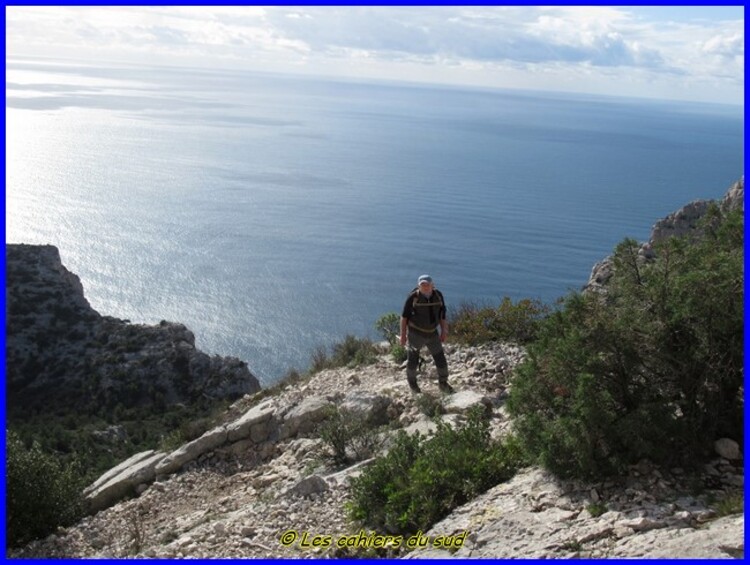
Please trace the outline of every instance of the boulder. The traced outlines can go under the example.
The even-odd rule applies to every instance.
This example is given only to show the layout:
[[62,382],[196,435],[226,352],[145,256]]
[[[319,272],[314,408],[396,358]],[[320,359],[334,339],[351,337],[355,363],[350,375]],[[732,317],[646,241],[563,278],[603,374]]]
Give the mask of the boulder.
[[388,410],[392,402],[391,398],[383,395],[367,392],[356,391],[347,395],[340,406],[341,409],[358,415],[364,418],[371,424],[376,426],[385,425],[389,422]]
[[445,402],[444,407],[447,413],[454,413],[463,414],[477,406],[481,406],[486,413],[491,413],[492,409],[492,403],[491,399],[472,390],[461,390],[449,396]]
[[306,497],[328,491],[330,487],[325,479],[317,475],[313,475],[303,479],[286,491],[285,495],[292,495]]
[[714,449],[719,456],[731,461],[734,460],[738,460],[742,459],[742,454],[738,443],[732,439],[726,438],[722,438],[714,442]]
[[275,404],[269,399],[251,408],[241,417],[227,425],[228,441],[233,442],[252,436],[252,440],[256,442],[264,441],[268,435],[268,426],[266,425],[272,418],[276,410]]
[[152,482],[156,474],[156,467],[166,454],[162,452],[147,451],[132,457],[107,473],[84,491],[84,498],[88,510],[93,514],[114,504],[135,490],[138,485]]
[[310,397],[305,399],[299,404],[291,409],[284,417],[280,432],[280,439],[286,439],[295,436],[308,434],[314,430],[317,424],[325,419],[335,404],[323,397]]
[[182,446],[162,459],[156,467],[156,473],[160,475],[173,473],[181,468],[185,463],[195,460],[201,455],[220,446],[227,441],[227,430],[223,425],[208,431],[200,437]]

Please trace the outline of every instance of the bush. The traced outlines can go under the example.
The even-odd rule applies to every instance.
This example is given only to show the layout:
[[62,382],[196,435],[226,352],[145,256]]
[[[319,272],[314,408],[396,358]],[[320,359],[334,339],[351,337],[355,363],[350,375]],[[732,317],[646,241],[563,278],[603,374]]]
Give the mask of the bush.
[[380,317],[375,323],[375,327],[389,344],[393,346],[399,343],[401,318],[396,312],[390,312]]
[[618,471],[624,465],[645,457],[661,463],[688,465],[711,453],[713,440],[724,435],[743,441],[743,219],[740,211],[721,219],[716,208],[708,216],[700,240],[671,239],[656,247],[657,260],[648,262],[639,257],[636,241],[625,240],[615,249],[613,276],[604,295],[570,295],[562,308],[541,325],[537,342],[529,346],[527,360],[517,369],[508,405],[527,453],[560,475],[591,477]]
[[378,353],[376,348],[370,340],[365,338],[358,338],[348,334],[343,341],[335,344],[332,348],[332,354],[330,358],[325,348],[319,347],[313,354],[310,371],[311,373],[315,373],[325,369],[341,367],[348,367],[353,368],[362,365],[371,364],[376,362]]
[[407,353],[405,348],[400,345],[400,329],[401,319],[400,315],[394,312],[390,312],[380,317],[376,322],[375,327],[383,337],[390,345],[390,352],[393,358],[397,363],[401,363],[407,359]]
[[484,306],[463,302],[450,318],[451,335],[455,341],[468,345],[476,345],[493,341],[511,341],[523,344],[528,343],[536,338],[539,325],[544,318],[550,313],[550,308],[540,301],[528,299],[523,299],[514,304],[509,297],[505,297],[499,306],[495,307]]
[[397,344],[392,346],[390,352],[395,362],[402,363],[407,360],[407,356],[408,357],[406,348],[400,345],[401,344]]
[[427,392],[424,392],[416,397],[415,403],[420,412],[430,418],[433,418],[444,414],[446,411],[441,397],[436,396]]
[[42,451],[38,444],[34,443],[30,448],[26,448],[23,443],[13,431],[8,430],[6,440],[6,477],[7,499],[6,533],[9,546],[19,546],[54,532],[60,526],[66,526],[76,521],[82,514],[82,491],[83,485],[76,464],[63,465],[54,457]]
[[372,364],[377,360],[377,351],[371,340],[364,338],[357,338],[351,335],[347,335],[343,342],[334,345],[332,363],[336,366],[356,367],[361,365]]
[[336,465],[348,463],[351,459],[348,453],[353,453],[355,460],[361,460],[371,456],[377,451],[380,446],[381,442],[373,425],[361,414],[333,407],[329,411],[326,418],[317,428],[318,435],[332,449],[331,457]]
[[455,429],[439,421],[435,437],[426,440],[417,434],[412,436],[400,431],[387,455],[378,459],[352,481],[352,500],[348,508],[352,517],[380,530],[395,534],[412,534],[420,530],[426,531],[430,526],[448,514],[456,507],[470,500],[491,487],[511,477],[521,463],[519,452],[512,443],[499,444],[490,440],[488,421],[482,416],[482,410],[471,411],[466,423]]

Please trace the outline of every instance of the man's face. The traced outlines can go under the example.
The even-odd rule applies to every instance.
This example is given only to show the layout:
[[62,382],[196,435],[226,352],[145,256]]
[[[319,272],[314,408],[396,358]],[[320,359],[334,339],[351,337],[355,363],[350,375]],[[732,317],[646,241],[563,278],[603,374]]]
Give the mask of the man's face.
[[431,295],[433,288],[433,284],[429,282],[421,282],[419,285],[419,289],[421,293],[428,297]]

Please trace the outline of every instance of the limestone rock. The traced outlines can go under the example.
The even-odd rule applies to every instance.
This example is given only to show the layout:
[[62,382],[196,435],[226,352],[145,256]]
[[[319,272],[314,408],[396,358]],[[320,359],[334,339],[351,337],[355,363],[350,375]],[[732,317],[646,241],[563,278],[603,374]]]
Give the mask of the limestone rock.
[[[271,420],[276,410],[276,407],[273,401],[270,399],[248,410],[243,416],[227,425],[228,441],[237,441],[253,434],[252,440],[256,442],[264,441],[268,435],[268,427],[263,425]],[[257,428],[254,435],[252,431]]]
[[738,460],[742,459],[742,454],[738,443],[732,439],[726,438],[722,438],[715,441],[714,446],[716,452],[719,456],[729,460]]
[[[301,422],[315,420],[318,410],[362,393],[387,396],[400,405],[396,418],[410,426],[410,431],[434,429],[435,423],[421,413],[417,398],[404,395],[403,373],[393,364],[383,361],[358,369],[361,383],[350,389],[351,369],[327,370],[313,376],[303,387],[290,387],[259,403],[249,397],[235,404],[218,427],[226,429],[226,442],[210,450],[215,455],[159,478],[136,499],[123,500],[46,540],[41,540],[20,550],[11,550],[10,557],[131,557],[136,523],[145,533],[138,557],[169,558],[269,558],[342,557],[330,550],[282,546],[278,538],[288,530],[329,535],[356,535],[343,510],[350,497],[351,480],[374,461],[370,459],[343,469],[323,466],[315,459],[320,440],[294,434],[282,438],[281,427],[299,431]],[[410,558],[443,557],[490,558],[715,557],[743,555],[744,520],[741,514],[718,519],[707,498],[678,489],[675,482],[687,475],[686,471],[660,470],[644,459],[628,469],[628,475],[602,483],[557,479],[546,470],[530,467],[458,508],[426,533],[432,539],[439,535],[457,536],[467,532],[463,546],[453,550],[430,547],[401,556]],[[491,370],[506,358],[512,368],[524,358],[524,349],[501,344],[467,348],[446,344],[446,354],[455,371],[451,378],[457,389],[490,398],[496,389],[494,378],[473,380],[473,372],[464,370],[467,361]],[[742,478],[742,469],[719,458],[709,466],[719,480]],[[103,476],[99,486],[135,463],[147,461],[155,452],[147,452]],[[269,427],[268,439],[259,444],[250,439],[258,424]],[[452,426],[465,418],[461,413],[444,414],[442,418]],[[499,424],[502,406],[493,406],[492,427]],[[232,442],[228,430],[233,429],[243,438]],[[141,479],[132,489],[149,482]],[[311,389],[322,396],[309,397]],[[427,380],[425,389],[437,384]],[[224,435],[217,431],[216,442]]]
[[294,436],[308,434],[314,430],[317,424],[325,419],[329,410],[335,405],[324,397],[310,397],[305,399],[298,405],[294,407],[284,416],[284,420],[281,429],[281,439],[285,439]]
[[471,390],[460,390],[448,397],[444,404],[444,407],[447,413],[454,413],[463,414],[475,407],[480,406],[486,413],[491,413],[492,409],[492,401],[486,396]]
[[721,518],[709,524],[703,529],[684,528],[652,530],[639,536],[632,536],[618,541],[613,547],[610,556],[617,557],[678,558],[699,559],[725,557],[735,558],[744,556],[744,515]]
[[389,422],[388,410],[392,402],[391,398],[385,395],[366,392],[355,391],[351,393],[347,394],[339,408],[359,415],[375,426],[384,425]]
[[106,474],[85,491],[85,500],[89,511],[94,512],[104,509],[122,498],[142,483],[149,483],[153,481],[156,473],[155,469],[157,465],[166,455],[162,452],[150,451],[138,454]]
[[650,239],[651,245],[665,240],[670,237],[678,237],[686,235],[696,229],[699,221],[705,214],[708,209],[710,202],[705,200],[697,200],[684,206],[677,211],[660,220],[653,226]]
[[733,185],[722,200],[720,205],[723,212],[727,212],[736,209],[744,210],[744,177]]
[[318,494],[326,492],[330,488],[326,480],[318,475],[313,475],[303,479],[297,483],[286,492],[286,495],[293,495],[307,497],[313,494]]
[[157,474],[167,474],[172,473],[180,468],[186,463],[194,460],[203,454],[225,443],[227,439],[227,431],[225,427],[220,426],[205,433],[200,437],[182,446],[163,458],[158,464],[155,469]]

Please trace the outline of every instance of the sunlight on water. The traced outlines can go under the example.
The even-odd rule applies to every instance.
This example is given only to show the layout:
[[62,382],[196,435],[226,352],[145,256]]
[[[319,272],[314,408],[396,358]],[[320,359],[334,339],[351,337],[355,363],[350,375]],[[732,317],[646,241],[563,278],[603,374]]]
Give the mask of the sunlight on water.
[[315,347],[337,341],[348,333],[374,337],[373,322],[385,312],[399,310],[418,273],[431,272],[453,307],[461,301],[497,301],[504,295],[552,300],[585,283],[591,268],[624,236],[645,239],[653,222],[694,198],[719,198],[743,173],[742,109],[542,96],[375,85],[200,70],[83,67],[10,61],[6,84],[7,148],[6,241],[58,245],[65,265],[80,276],[89,302],[101,313],[150,324],[164,319],[186,323],[206,352],[241,357],[266,384],[293,366],[305,368]]

